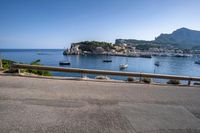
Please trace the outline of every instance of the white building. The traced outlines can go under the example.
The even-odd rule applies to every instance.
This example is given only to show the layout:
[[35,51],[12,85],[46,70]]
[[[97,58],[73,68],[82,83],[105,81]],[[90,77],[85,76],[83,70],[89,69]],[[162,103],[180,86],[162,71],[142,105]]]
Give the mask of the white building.
[[149,52],[160,52],[159,48],[149,48]]

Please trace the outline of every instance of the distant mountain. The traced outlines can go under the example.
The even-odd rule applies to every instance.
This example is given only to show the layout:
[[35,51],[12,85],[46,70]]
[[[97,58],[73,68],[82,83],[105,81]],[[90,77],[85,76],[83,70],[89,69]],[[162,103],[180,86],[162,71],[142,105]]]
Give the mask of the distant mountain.
[[185,28],[181,28],[175,31],[171,34],[162,34],[156,38],[154,42],[156,43],[163,44],[168,44],[173,45],[177,47],[184,48],[195,48],[200,47],[200,31],[197,31]]
[[125,43],[125,44],[137,46],[138,45],[142,45],[146,46],[150,45],[163,46],[173,46],[178,48],[189,49],[196,49],[196,48],[200,49],[200,31],[197,31],[185,28],[180,28],[170,34],[162,34],[156,38],[154,39],[156,40],[150,41],[139,40],[131,39],[116,39],[115,44],[121,44]]

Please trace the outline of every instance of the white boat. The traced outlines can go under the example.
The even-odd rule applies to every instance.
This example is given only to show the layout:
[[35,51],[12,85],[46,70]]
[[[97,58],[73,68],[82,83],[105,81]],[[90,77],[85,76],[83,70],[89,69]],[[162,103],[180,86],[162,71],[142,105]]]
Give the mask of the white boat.
[[124,69],[128,67],[128,64],[120,64],[119,67],[120,69]]
[[126,69],[128,66],[128,58],[126,58],[126,63],[120,64],[119,66],[120,70]]

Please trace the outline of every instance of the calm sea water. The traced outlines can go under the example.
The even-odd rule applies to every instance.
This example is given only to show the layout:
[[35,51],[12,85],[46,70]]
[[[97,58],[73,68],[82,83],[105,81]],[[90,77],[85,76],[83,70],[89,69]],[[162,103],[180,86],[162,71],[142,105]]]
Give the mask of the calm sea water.
[[[59,66],[59,61],[65,60],[69,60],[71,63],[71,65],[65,67],[76,68],[97,69],[105,70],[109,70],[120,71],[119,69],[119,65],[128,61],[128,68],[124,71],[135,72],[139,72],[154,73],[165,74],[181,75],[190,76],[195,76],[200,77],[200,65],[194,64],[194,61],[199,59],[196,57],[181,58],[179,57],[164,57],[142,58],[126,57],[112,56],[108,56],[110,57],[104,56],[83,56],[77,55],[63,56],[63,51],[62,49],[40,50],[29,49],[27,50],[0,50],[1,54],[1,55],[4,59],[8,59],[20,62],[29,63],[35,60],[40,59],[42,64],[44,65],[51,66]],[[53,72],[53,75],[60,76],[82,76],[79,74],[71,74],[67,73]],[[109,59],[107,58],[112,59],[112,63],[103,63],[102,60],[105,59]],[[159,67],[155,67],[154,64],[157,61],[161,62]]]

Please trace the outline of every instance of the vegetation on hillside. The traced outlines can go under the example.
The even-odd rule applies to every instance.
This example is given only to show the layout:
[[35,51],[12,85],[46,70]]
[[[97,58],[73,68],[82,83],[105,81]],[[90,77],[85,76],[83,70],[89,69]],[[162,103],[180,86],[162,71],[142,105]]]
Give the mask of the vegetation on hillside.
[[116,45],[123,44],[124,43],[130,45],[141,45],[148,44],[152,44],[155,42],[151,41],[140,40],[132,39],[116,39],[115,42]]
[[133,46],[137,48],[135,49],[142,50],[149,50],[149,48],[158,48],[161,46],[157,44],[152,41],[137,40],[133,39],[116,39],[115,44],[115,45],[119,45],[124,43],[130,46]]
[[97,48],[98,47],[102,47],[104,50],[109,51],[111,49],[112,49],[113,46],[112,43],[105,42],[91,41],[82,41],[84,42],[73,43],[76,44],[80,45],[79,48],[80,49],[83,51],[91,51],[91,52]]
[[137,44],[136,49],[141,50],[149,50],[151,48],[159,48],[161,46],[149,44],[140,44],[142,45],[138,45]]

